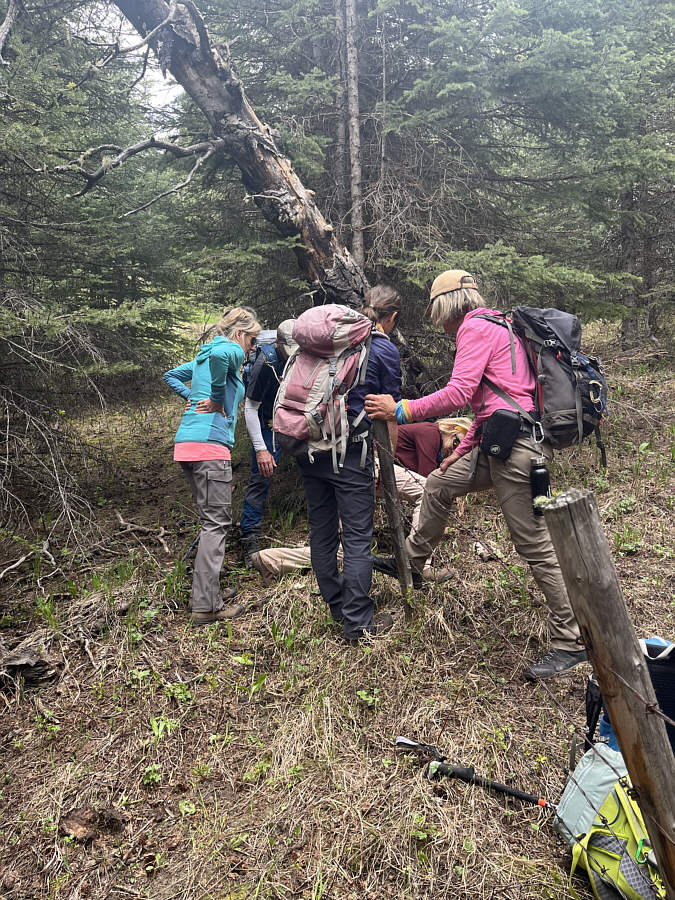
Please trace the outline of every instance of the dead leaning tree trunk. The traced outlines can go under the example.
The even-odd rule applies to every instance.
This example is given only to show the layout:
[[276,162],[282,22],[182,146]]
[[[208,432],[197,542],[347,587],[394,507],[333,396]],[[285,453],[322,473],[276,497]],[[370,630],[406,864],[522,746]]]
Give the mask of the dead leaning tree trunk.
[[630,777],[637,794],[668,897],[675,900],[675,761],[662,719],[652,713],[657,704],[649,673],[627,611],[593,494],[572,489],[546,504],[544,513],[573,609],[609,712]]
[[287,236],[299,236],[300,244],[295,250],[301,270],[312,286],[315,305],[336,301],[357,308],[369,286],[365,276],[348,251],[338,243],[331,226],[324,218],[315,203],[313,192],[305,188],[290,163],[277,148],[269,128],[258,119],[228,58],[226,48],[211,44],[202,17],[192,0],[169,4],[163,0],[115,0],[116,5],[143,37],[158,28],[149,43],[157,55],[163,71],[168,70],[201,109],[211,127],[213,136],[225,142],[225,150],[241,169],[243,181],[265,218]]

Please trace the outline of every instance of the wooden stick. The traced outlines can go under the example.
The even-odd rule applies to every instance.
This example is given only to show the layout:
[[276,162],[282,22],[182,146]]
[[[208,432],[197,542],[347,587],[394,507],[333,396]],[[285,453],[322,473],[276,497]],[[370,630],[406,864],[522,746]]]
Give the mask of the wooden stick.
[[405,546],[405,536],[402,521],[394,471],[393,456],[387,423],[382,420],[373,420],[373,433],[378,449],[380,472],[384,494],[384,500],[393,540],[394,555],[396,559],[406,618],[411,618],[413,613],[413,607],[411,603],[412,589],[412,576]]
[[651,712],[658,707],[650,676],[625,604],[593,494],[572,489],[545,504],[544,513],[572,606],[602,692],[646,824],[668,897],[675,900],[675,759],[662,719]]

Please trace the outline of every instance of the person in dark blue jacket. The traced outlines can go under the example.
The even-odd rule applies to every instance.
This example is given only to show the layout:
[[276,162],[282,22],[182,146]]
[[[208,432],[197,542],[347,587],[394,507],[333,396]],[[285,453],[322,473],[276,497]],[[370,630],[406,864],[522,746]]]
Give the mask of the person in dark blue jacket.
[[[215,338],[202,346],[195,359],[164,373],[164,380],[187,404],[175,437],[174,460],[179,462],[193,494],[201,525],[199,544],[194,566],[191,605],[191,622],[199,626],[234,617],[244,608],[233,604],[225,606],[219,580],[223,561],[227,531],[231,523],[231,489],[232,475],[230,453],[233,446],[238,408],[244,396],[244,387],[240,373],[246,355],[254,345],[261,328],[252,311],[240,308],[225,311],[215,328]],[[225,599],[233,598],[237,592],[231,588],[225,592]]]
[[[331,453],[315,453],[311,462],[307,456],[298,458],[307,500],[310,529],[311,560],[321,594],[328,605],[334,620],[342,623],[343,635],[348,642],[355,643],[365,635],[386,631],[392,624],[391,616],[384,614],[374,615],[374,603],[370,595],[372,576],[372,559],[370,549],[373,530],[374,492],[374,472],[371,446],[362,467],[362,440],[353,441],[354,435],[351,431],[343,466],[335,473]],[[378,390],[401,398],[401,373],[399,352],[387,336],[395,326],[402,304],[401,296],[391,287],[379,284],[366,293],[361,311],[374,323],[364,382],[353,387],[347,395],[348,419],[354,421],[364,409],[365,394],[374,393],[373,386],[378,385]],[[363,430],[371,427],[367,417],[361,420],[355,431],[361,438]],[[337,551],[341,540],[343,550],[343,571],[338,570]],[[392,446],[396,445],[395,426],[392,430]]]
[[245,564],[251,566],[253,553],[259,551],[259,531],[266,500],[281,450],[274,440],[272,421],[274,404],[285,365],[288,359],[298,348],[292,338],[292,329],[296,319],[287,319],[280,323],[276,331],[266,332],[272,340],[263,344],[263,335],[259,336],[257,354],[250,368],[247,380],[244,412],[247,429],[252,445],[251,473],[244,497],[240,522],[240,538]]

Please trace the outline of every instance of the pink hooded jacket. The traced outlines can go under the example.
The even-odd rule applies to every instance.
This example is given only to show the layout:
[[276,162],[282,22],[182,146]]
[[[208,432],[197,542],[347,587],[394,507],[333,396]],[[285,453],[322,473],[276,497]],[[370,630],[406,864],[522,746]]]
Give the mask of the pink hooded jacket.
[[521,340],[514,333],[516,365],[516,373],[512,372],[509,332],[505,327],[476,317],[482,314],[500,315],[497,311],[480,307],[466,314],[457,332],[455,361],[449,382],[443,389],[419,399],[406,401],[413,420],[418,421],[432,417],[449,415],[469,403],[474,413],[473,425],[455,450],[459,455],[467,454],[477,443],[475,433],[479,425],[498,409],[513,409],[486,385],[481,383],[482,376],[486,376],[529,412],[534,410],[534,398],[535,380]]

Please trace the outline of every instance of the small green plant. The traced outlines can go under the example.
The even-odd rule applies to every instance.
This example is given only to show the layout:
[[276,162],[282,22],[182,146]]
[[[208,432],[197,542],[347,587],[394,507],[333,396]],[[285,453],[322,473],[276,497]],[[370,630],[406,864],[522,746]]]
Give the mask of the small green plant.
[[152,875],[165,864],[166,859],[165,855],[156,851],[150,862],[146,862],[144,867],[147,877]]
[[610,514],[614,519],[630,513],[633,512],[637,504],[637,500],[633,495],[622,499],[611,507]]
[[176,719],[169,718],[163,715],[156,717],[151,717],[149,720],[154,740],[156,746],[162,738],[169,735],[178,727],[179,723]]
[[256,678],[251,685],[249,692],[249,697],[251,698],[257,693],[262,690],[267,678],[267,674],[263,673]]
[[258,780],[268,772],[272,765],[271,760],[264,758],[259,760],[243,774],[243,782],[250,783]]
[[247,833],[241,833],[236,835],[235,835],[230,839],[229,844],[230,849],[235,850],[248,840],[249,834]]
[[380,703],[379,688],[375,688],[371,691],[364,689],[357,689],[356,694],[360,702],[370,708],[376,707]]
[[186,800],[179,800],[179,811],[182,816],[185,817],[194,815],[196,811],[196,806],[192,801]]
[[185,683],[181,682],[175,682],[165,687],[164,693],[166,697],[178,704],[186,704],[192,702],[193,696]]
[[168,599],[179,600],[187,597],[187,585],[186,578],[187,572],[185,562],[179,559],[173,566],[171,570],[166,574],[163,594]]
[[55,606],[55,602],[53,597],[49,596],[50,597],[38,597],[36,601],[36,606],[38,614],[47,624],[51,629],[57,630],[58,622]]
[[192,768],[192,773],[194,777],[202,781],[206,779],[210,776],[212,771],[211,767],[208,763],[204,762],[199,762]]
[[415,841],[422,842],[428,842],[437,836],[438,832],[434,826],[427,823],[424,815],[420,814],[415,814],[412,821],[412,825],[410,829],[410,835]]
[[626,523],[621,531],[614,532],[614,545],[617,552],[622,555],[633,555],[643,548],[644,542],[636,528],[632,527],[630,524]]
[[226,724],[225,733],[213,733],[209,735],[208,742],[210,746],[220,748],[226,746],[234,740],[234,734],[231,733],[229,729],[229,724]]
[[157,785],[161,782],[162,776],[162,770],[160,764],[153,763],[146,768],[141,779],[143,785],[147,787],[152,787]]

